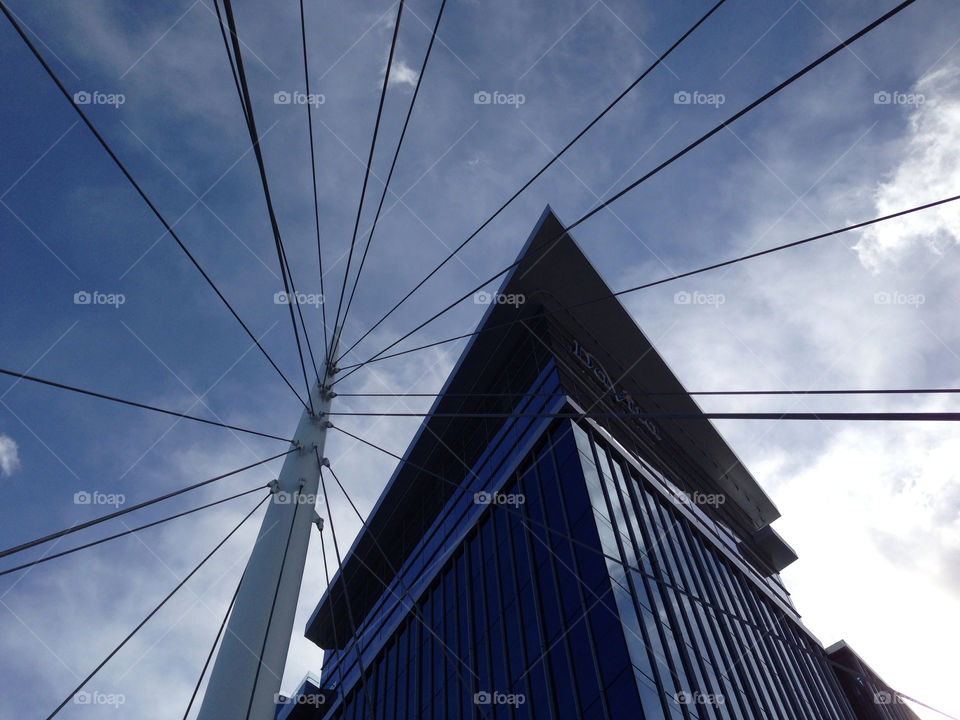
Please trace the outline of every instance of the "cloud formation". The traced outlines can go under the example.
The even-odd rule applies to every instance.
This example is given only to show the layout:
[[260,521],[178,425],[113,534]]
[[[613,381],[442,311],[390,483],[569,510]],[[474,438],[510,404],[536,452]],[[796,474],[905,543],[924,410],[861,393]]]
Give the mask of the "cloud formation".
[[389,86],[406,85],[413,87],[415,86],[418,78],[418,72],[402,60],[395,58],[391,68]]
[[[880,183],[875,192],[876,215],[884,215],[909,207],[956,194],[960,183],[960,66],[948,65],[923,76],[909,93],[887,93],[878,99],[892,105],[889,110],[896,111],[895,105],[898,97],[911,108],[908,131],[897,144],[898,160],[888,179]],[[923,247],[940,256],[946,247],[960,243],[960,207],[953,203],[931,211],[915,214],[905,219],[868,228],[855,248],[863,264],[874,271],[900,262],[909,254]]]
[[6,435],[0,435],[0,476],[8,477],[20,468],[20,460],[18,452],[18,445],[12,438]]

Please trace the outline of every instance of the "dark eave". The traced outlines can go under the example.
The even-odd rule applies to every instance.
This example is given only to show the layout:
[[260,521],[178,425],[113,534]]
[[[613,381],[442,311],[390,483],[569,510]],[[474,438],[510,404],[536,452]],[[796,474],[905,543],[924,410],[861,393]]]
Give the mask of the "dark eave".
[[[582,305],[586,301],[610,295],[610,290],[548,206],[519,256],[522,260],[507,277],[499,291],[504,294],[524,293],[527,301],[518,312],[522,317],[547,310],[550,322],[588,348],[625,390],[636,394],[644,412],[702,414],[697,405],[616,297]],[[418,534],[440,512],[451,491],[412,466],[433,467],[445,457],[439,441],[471,434],[474,420],[426,417],[403,458],[411,464],[400,462],[348,554],[309,621],[305,635],[323,647],[334,647],[335,624],[342,631],[347,595],[358,623],[365,616],[392,575],[388,567],[400,567],[419,538]],[[660,431],[672,447],[682,447],[690,472],[692,489],[707,487],[726,496],[722,520],[753,550],[763,549],[774,572],[796,557],[775,532],[760,532],[779,516],[776,507],[708,419],[658,420]],[[503,377],[498,376],[498,348],[530,330],[514,321],[519,315],[513,306],[491,304],[478,327],[492,328],[471,338],[430,412],[474,412],[471,403],[445,394],[495,392]],[[390,556],[388,564],[371,537],[378,537]],[[641,400],[642,392],[675,393]],[[566,362],[557,350],[558,366]]]

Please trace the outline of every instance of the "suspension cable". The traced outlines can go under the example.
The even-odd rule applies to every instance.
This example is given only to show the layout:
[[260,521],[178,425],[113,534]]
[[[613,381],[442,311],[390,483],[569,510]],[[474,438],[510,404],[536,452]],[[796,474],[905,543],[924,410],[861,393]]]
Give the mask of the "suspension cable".
[[[353,612],[346,585],[344,583],[344,595],[346,602],[347,614],[353,640],[353,644],[357,658],[359,675],[363,693],[366,699],[366,704],[372,717],[376,717],[376,710],[375,705],[372,701],[369,689],[366,682],[365,671],[362,655],[359,645],[358,627]],[[323,472],[323,464],[321,463],[319,476],[325,504],[338,565],[338,572],[343,566],[343,561],[336,536],[331,507],[325,484]],[[331,594],[331,602],[334,600]]]
[[214,653],[223,634],[227,623],[238,596],[243,579],[243,574],[242,574],[222,620],[215,638],[203,666],[192,693],[182,720],[187,720],[192,707],[213,657]]
[[[330,587],[330,576],[327,562],[327,558],[323,533],[323,525],[321,521],[319,524],[319,532],[321,544],[321,548],[326,586],[328,592]],[[338,654],[340,644],[337,635],[335,618],[332,601],[330,604],[331,627],[333,632],[334,645],[338,648]],[[339,678],[337,685],[338,689],[343,687],[343,672],[342,665],[338,657],[337,667]],[[354,642],[358,641],[355,636]],[[347,648],[346,643],[343,647]]]
[[649,66],[555,155],[526,182],[439,264],[435,267],[386,313],[340,356],[344,357],[369,335],[450,260],[499,215],[558,160],[614,107],[624,98],[648,75],[671,54],[674,50],[721,6],[725,0],[720,0]]
[[650,412],[582,412],[530,413],[492,412],[377,412],[332,412],[327,414],[334,416],[452,418],[463,419],[558,418],[602,418],[680,420],[809,420],[832,421],[924,421],[947,422],[960,421],[960,412],[712,412],[690,413]]
[[[629,393],[633,397],[688,396],[757,396],[780,395],[874,395],[897,394],[960,394],[960,388],[908,388],[906,389],[825,389],[797,390],[731,390],[709,391],[639,391]],[[443,393],[337,393],[337,397],[377,397],[390,398],[413,397],[434,398],[438,397],[475,399],[506,398],[526,399],[540,397],[555,397],[562,393],[459,393],[455,392]]]
[[294,442],[290,439],[245,428],[153,406],[57,382],[43,379],[23,373],[0,368],[0,374],[81,394],[130,406],[153,411],[182,419],[186,419],[232,430],[286,442]]
[[[240,98],[243,97],[235,62],[234,61],[231,46],[227,34],[228,31],[221,12],[220,5],[220,0],[213,0],[214,7],[220,31],[230,66],[235,87]],[[245,105],[241,103],[244,120],[247,118]]]
[[176,592],[180,590],[192,576],[198,572],[201,568],[257,510],[271,496],[267,494],[254,507],[195,567],[189,572],[137,626],[80,682],[54,710],[51,714],[47,716],[46,720],[52,720],[86,684],[91,679],[113,658],[126,644],[166,603]]
[[[345,292],[349,279],[349,274],[358,232],[367,187],[377,139],[397,41],[401,18],[404,7],[404,0],[399,0],[398,8],[394,23],[393,34],[383,81],[377,114],[369,151],[360,198],[343,281],[341,287],[334,327],[334,336],[339,338],[338,327],[342,330],[340,322],[340,314]],[[369,247],[369,238],[366,246]]]
[[[232,6],[232,0],[223,0],[224,11],[229,29],[237,75],[241,92],[241,102],[245,109],[245,118],[258,169],[271,227],[287,300],[290,318],[293,326],[299,359],[306,388],[310,413],[314,413],[310,383],[307,374],[294,308],[295,304],[299,312],[305,338],[308,333],[302,317],[302,312],[293,280],[286,258],[278,222],[272,201],[259,136],[257,132],[253,108],[244,68],[241,49]],[[316,372],[316,365],[307,339],[308,348]]]
[[345,325],[373,237],[385,200],[409,124],[420,89],[424,73],[431,53],[447,0],[442,0],[416,83],[408,110],[389,170],[386,178],[377,209],[358,268],[343,317],[343,325]]
[[135,190],[144,201],[197,270],[238,322],[281,378],[306,408],[306,404],[278,366],[236,311],[170,225],[98,131],[78,104],[73,102],[72,96],[23,30],[7,7],[5,2],[0,0],[0,9],[29,49],[94,136]]
[[148,523],[63,551],[49,555],[45,555],[33,561],[0,571],[0,576],[5,575],[41,564],[48,561],[61,557],[123,537],[197,512],[261,490],[270,487],[270,485],[261,485],[246,491],[215,501]]
[[[379,353],[365,361],[339,368],[348,371],[334,382],[339,382],[368,363],[396,357],[471,337],[481,333],[504,328],[525,321],[553,315],[578,307],[588,305],[671,282],[781,251],[925,210],[960,200],[960,194],[923,204],[812,236],[705,266],[693,270],[659,279],[553,310],[545,310],[526,318],[519,318],[480,328],[471,332],[385,355]],[[412,334],[452,307],[519,265],[526,258],[520,258],[490,278],[407,335]],[[563,234],[557,238],[543,243],[533,250],[537,250],[555,244]]]
[[310,98],[310,79],[305,22],[304,0],[300,0],[299,4],[305,87],[307,99],[305,105],[308,124],[309,143],[316,233],[321,295],[321,306],[325,356],[329,361],[329,345],[326,310],[326,299],[319,217],[319,198],[316,169],[314,136]]
[[[600,203],[562,231],[560,235],[550,243],[543,243],[551,247],[573,229],[689,152],[729,125],[781,91],[860,38],[879,26],[916,1],[917,0],[905,0],[896,7],[837,45],[718,125],[702,136],[608,199]],[[444,308],[367,360],[363,364],[375,359],[395,346],[411,335],[438,318],[488,284],[522,262],[526,257],[522,257],[499,272],[465,295]],[[351,371],[339,378],[338,382],[350,375]]]
[[201,487],[285,456],[298,450],[297,447],[287,451],[203,481],[137,504],[67,528],[5,550],[0,551],[0,558],[8,556],[50,541],[116,518]]

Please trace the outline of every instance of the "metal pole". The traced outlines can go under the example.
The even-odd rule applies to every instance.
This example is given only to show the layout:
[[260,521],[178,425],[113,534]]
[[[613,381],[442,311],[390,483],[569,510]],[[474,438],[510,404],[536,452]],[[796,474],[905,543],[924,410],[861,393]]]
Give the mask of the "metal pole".
[[289,647],[318,490],[319,474],[317,454],[322,458],[329,424],[329,407],[334,394],[330,388],[336,368],[331,367],[339,343],[336,337],[324,370],[324,378],[310,391],[316,415],[304,410],[293,439],[298,452],[287,454],[246,569],[210,678],[197,720],[272,720]]

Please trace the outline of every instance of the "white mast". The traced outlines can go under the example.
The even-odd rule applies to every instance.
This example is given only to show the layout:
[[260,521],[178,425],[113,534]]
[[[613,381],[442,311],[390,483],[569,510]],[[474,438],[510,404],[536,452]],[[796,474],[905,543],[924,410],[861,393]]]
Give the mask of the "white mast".
[[315,415],[305,408],[294,436],[294,446],[297,450],[286,457],[245,572],[223,637],[197,720],[273,720],[292,631],[312,524],[316,518],[315,506],[319,481],[319,458],[323,458],[329,420],[332,378],[336,371],[332,364],[339,342],[337,333],[325,366],[323,379],[310,392]]

